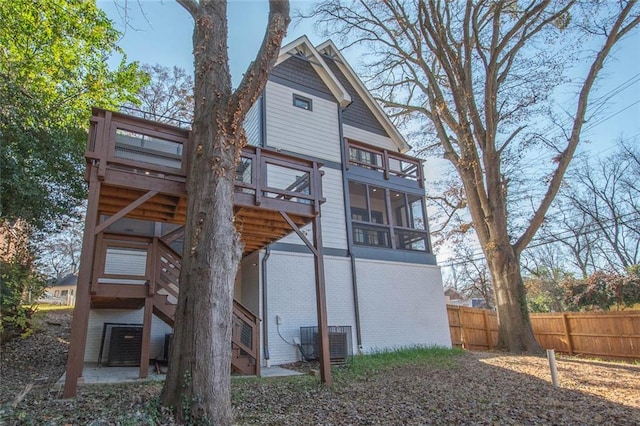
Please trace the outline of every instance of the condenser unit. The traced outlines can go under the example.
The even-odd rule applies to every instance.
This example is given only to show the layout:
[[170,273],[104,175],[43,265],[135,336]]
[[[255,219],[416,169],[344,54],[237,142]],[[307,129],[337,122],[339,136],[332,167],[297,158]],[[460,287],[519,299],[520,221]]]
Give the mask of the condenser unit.
[[[352,355],[351,330],[351,326],[328,326],[329,347],[330,359],[332,364],[337,365],[344,364],[347,358]],[[300,349],[305,360],[309,361],[318,359],[320,354],[319,345],[319,335],[317,326],[300,327],[301,340]]]
[[107,366],[140,366],[142,342],[142,327],[118,327],[116,326],[111,328],[109,343],[108,359]]

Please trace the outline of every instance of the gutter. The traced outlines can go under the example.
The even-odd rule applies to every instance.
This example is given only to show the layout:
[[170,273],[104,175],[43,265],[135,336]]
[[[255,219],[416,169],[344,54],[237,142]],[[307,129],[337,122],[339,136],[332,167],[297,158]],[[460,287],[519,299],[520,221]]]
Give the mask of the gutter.
[[345,218],[348,256],[350,257],[351,264],[352,284],[352,288],[354,304],[354,310],[356,333],[358,352],[362,353],[363,349],[362,342],[358,292],[356,264],[356,258],[353,252],[353,242],[352,229],[348,207],[350,206],[348,186],[348,180],[346,176],[346,165],[348,160],[345,150],[345,145],[343,131],[343,123],[342,114],[345,108],[338,107],[339,134],[342,165],[342,174]]
[[267,264],[271,251],[268,245],[265,250],[265,254],[262,259],[261,265],[262,281],[262,310],[263,318],[262,322],[263,332],[263,346],[264,358],[266,362],[266,368],[270,367],[269,343],[268,336],[268,295]]

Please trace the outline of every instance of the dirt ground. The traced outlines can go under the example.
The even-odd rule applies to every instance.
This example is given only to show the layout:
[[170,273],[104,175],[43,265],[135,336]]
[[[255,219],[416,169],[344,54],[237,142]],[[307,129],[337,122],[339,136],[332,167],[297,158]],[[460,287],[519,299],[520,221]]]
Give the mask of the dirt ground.
[[[443,363],[403,365],[357,377],[338,374],[331,390],[319,384],[317,378],[307,375],[293,378],[257,379],[234,379],[232,387],[235,419],[237,424],[566,424],[608,424],[625,425],[640,424],[640,364],[621,363],[565,357],[558,357],[559,389],[552,388],[547,359],[541,357],[517,356],[494,352],[467,352]],[[40,425],[175,424],[170,414],[157,405],[162,383],[80,386],[77,399],[62,401],[60,391],[52,386],[64,372],[68,347],[70,312],[52,312],[41,318],[37,333],[25,339],[18,339],[2,345],[0,379],[0,424],[16,425],[29,424]],[[297,367],[308,371],[310,366]]]

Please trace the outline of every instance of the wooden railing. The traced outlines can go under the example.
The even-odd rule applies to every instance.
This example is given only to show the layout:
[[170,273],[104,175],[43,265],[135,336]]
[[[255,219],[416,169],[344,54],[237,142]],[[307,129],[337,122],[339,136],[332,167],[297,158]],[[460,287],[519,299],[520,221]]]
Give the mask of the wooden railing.
[[[149,296],[155,296],[154,301],[163,300],[162,305],[155,304],[161,312],[162,318],[173,326],[176,305],[179,293],[179,281],[182,264],[181,256],[158,237],[134,237],[100,233],[97,247],[94,274],[92,282],[92,293],[104,298],[112,297],[140,299]],[[244,374],[259,374],[259,318],[240,303],[234,300],[233,307],[232,340],[233,357],[232,364],[235,369]],[[129,258],[130,272],[117,274],[109,273],[110,264],[106,254],[117,257]],[[137,262],[130,257],[137,255],[141,258]]]
[[169,296],[177,301],[179,289],[179,278],[182,262],[181,257],[170,247],[158,238],[154,238],[154,245],[153,249],[155,253],[153,256],[155,259],[154,275],[150,281],[150,294],[152,295],[157,290],[162,289]]
[[321,183],[322,173],[319,169],[321,164],[258,147],[246,146],[242,152],[240,164],[236,173],[236,203],[242,202],[242,195],[250,195],[254,197],[253,204],[259,207],[267,202],[275,205],[285,202],[313,206],[313,213],[319,213],[320,204],[325,201],[322,196]]
[[244,374],[260,375],[259,348],[259,331],[258,327],[259,321],[258,317],[241,304],[234,300],[232,320],[232,345],[233,357],[236,361],[233,365],[238,371]]
[[[571,355],[578,354],[592,356],[636,360],[640,360],[640,311],[615,311],[613,312],[570,312],[530,314],[531,322],[535,337],[543,348],[551,349]],[[498,333],[498,324],[496,312],[484,309],[447,305],[450,331],[453,346],[474,350],[491,350],[497,345]]]
[[[184,184],[189,168],[189,153],[191,149],[191,132],[185,129],[119,113],[94,108],[88,146],[85,155],[88,161],[98,166],[98,178],[103,181],[109,174],[128,173],[128,177],[119,176],[119,183],[123,185],[152,178],[162,179],[165,183],[167,192],[184,191],[184,186],[180,187],[174,184]],[[299,213],[303,214],[312,206],[312,215],[318,214],[320,204],[325,201],[322,196],[320,163],[259,147],[247,146],[242,149],[241,161],[236,172],[236,204],[263,206],[267,208],[288,210],[292,203],[306,206]],[[159,185],[153,184],[148,189],[158,189]],[[306,185],[298,185],[303,180]]]
[[[258,353],[259,347],[258,340],[259,332],[258,328],[259,318],[240,303],[234,300],[233,304],[232,325],[232,347],[233,355],[232,364],[235,369],[244,374],[259,375],[260,366]],[[165,294],[169,302],[177,303],[179,288],[179,279],[182,262],[179,254],[158,238],[154,238],[152,249],[155,254],[155,288]]]
[[353,165],[381,172],[387,180],[392,176],[413,180],[423,187],[424,181],[422,161],[416,158],[384,149],[380,149],[345,139],[345,154],[347,161],[345,166],[348,169],[350,165]]

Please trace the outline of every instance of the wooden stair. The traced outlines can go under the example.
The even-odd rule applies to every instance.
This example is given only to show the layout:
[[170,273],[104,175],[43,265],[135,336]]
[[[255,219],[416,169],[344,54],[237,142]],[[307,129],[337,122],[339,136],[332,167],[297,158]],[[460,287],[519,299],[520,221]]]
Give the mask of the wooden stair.
[[[179,288],[178,282],[181,265],[181,257],[173,249],[156,237],[154,243],[156,256],[154,260],[155,278],[150,284],[153,295],[153,313],[172,328],[174,326]],[[258,348],[258,317],[234,299],[233,304],[232,359],[232,371],[244,375],[259,375]]]

